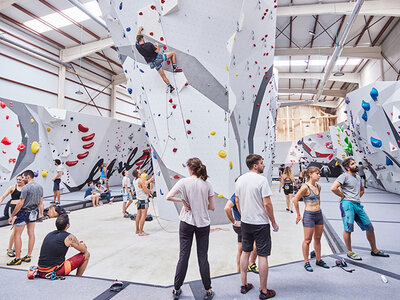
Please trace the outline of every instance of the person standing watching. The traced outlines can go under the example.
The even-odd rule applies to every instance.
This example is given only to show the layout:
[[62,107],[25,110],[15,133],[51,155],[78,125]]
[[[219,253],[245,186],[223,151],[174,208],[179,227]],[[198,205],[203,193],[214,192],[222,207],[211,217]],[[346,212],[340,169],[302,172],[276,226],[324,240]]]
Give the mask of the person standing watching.
[[[21,191],[20,199],[9,219],[7,223],[12,224],[15,215],[17,217],[14,223],[15,229],[14,237],[15,239],[15,258],[6,265],[19,265],[23,262],[31,262],[31,257],[35,242],[35,221],[43,216],[43,187],[34,181],[34,174],[32,170],[27,170],[21,173],[26,184]],[[27,255],[21,258],[22,241],[21,236],[26,226],[27,227],[28,237],[28,251]]]
[[344,228],[343,237],[347,250],[347,256],[354,260],[361,260],[363,259],[353,252],[351,244],[351,234],[354,230],[354,220],[358,225],[362,231],[366,231],[366,236],[371,248],[371,256],[389,257],[389,255],[380,250],[377,249],[375,236],[374,232],[374,228],[368,216],[364,210],[360,200],[364,193],[364,188],[361,182],[361,177],[356,173],[359,171],[356,163],[353,158],[347,158],[341,163],[347,172],[344,173],[339,176],[332,185],[331,190],[335,195],[339,196],[340,208]]
[[[53,190],[54,194],[54,201],[53,199],[52,203],[60,204],[60,188],[61,178],[64,173],[64,170],[61,162],[59,159],[55,159],[54,162],[55,166],[56,164],[56,169],[57,173],[55,177],[51,180],[54,182]],[[58,199],[57,201],[55,200]]]
[[249,256],[253,249],[253,245],[255,240],[259,263],[260,291],[259,299],[266,299],[276,296],[275,291],[267,289],[268,266],[268,257],[271,251],[270,221],[275,232],[280,230],[275,220],[272,203],[270,197],[272,193],[267,179],[261,175],[265,169],[262,156],[255,154],[249,154],[246,159],[246,164],[249,169],[249,171],[238,178],[235,188],[236,200],[236,204],[241,214],[242,242],[242,253],[240,262],[241,266],[241,278],[242,284],[240,293],[245,294],[254,287],[252,284],[247,282],[247,269],[249,261]]
[[[206,166],[202,164],[201,160],[197,158],[190,158],[187,162],[188,171],[191,177],[180,179],[169,192],[166,199],[175,202],[182,203],[183,205],[180,215],[180,226],[179,230],[180,248],[179,260],[176,269],[173,293],[173,299],[177,300],[182,292],[181,289],[186,275],[191,248],[194,234],[196,236],[197,254],[198,262],[203,285],[206,291],[205,300],[211,300],[214,296],[211,286],[210,269],[208,259],[208,254],[210,227],[210,219],[208,210],[215,211],[214,191],[211,185],[207,180],[208,176]],[[182,196],[176,197],[177,193]]]
[[131,187],[131,182],[129,176],[129,172],[130,171],[126,170],[123,172],[124,176],[122,180],[122,193],[123,199],[122,210],[124,219],[129,217],[129,213],[127,212],[127,208],[132,204],[133,198],[133,193]]
[[144,225],[146,218],[149,205],[149,201],[148,198],[151,197],[151,191],[147,188],[146,183],[140,176],[141,174],[139,170],[133,170],[132,174],[134,178],[133,183],[135,189],[137,202],[137,206],[136,227],[136,233],[140,236],[145,236],[150,234],[143,231]]

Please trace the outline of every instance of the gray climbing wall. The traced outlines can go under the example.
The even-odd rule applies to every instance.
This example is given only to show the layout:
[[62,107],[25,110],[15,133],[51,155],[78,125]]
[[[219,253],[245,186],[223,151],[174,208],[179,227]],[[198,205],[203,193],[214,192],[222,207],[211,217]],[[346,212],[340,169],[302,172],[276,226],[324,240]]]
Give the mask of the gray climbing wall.
[[[148,1],[143,0],[129,1],[98,0],[99,4],[116,46],[128,80],[128,89],[138,107],[142,121],[152,147],[158,195],[164,195],[180,177],[188,175],[185,164],[189,157],[199,157],[207,167],[211,182],[217,195],[217,213],[212,216],[214,224],[226,221],[222,207],[234,190],[234,179],[248,170],[245,164],[245,158],[250,153],[257,153],[265,157],[265,174],[269,177],[271,173],[272,152],[274,148],[277,93],[272,71],[276,17],[276,1],[256,0],[233,1],[227,0],[182,1],[174,0]],[[169,61],[164,63],[166,75],[177,90],[171,94],[166,91],[166,86],[155,70],[151,70],[135,48],[137,29],[143,25],[145,41],[158,42],[163,52],[173,51],[177,53],[178,66],[184,70],[180,73],[172,73]],[[179,208],[159,197],[160,216],[177,221]]]
[[15,177],[24,170],[29,169],[35,172],[36,179],[44,188],[45,196],[52,195],[53,179],[56,174],[56,169],[53,160],[60,159],[64,166],[64,174],[61,187],[62,192],[77,191],[84,187],[89,180],[98,180],[100,173],[98,167],[104,162],[109,164],[109,171],[110,185],[120,185],[122,177],[121,173],[123,169],[141,168],[152,171],[152,165],[150,149],[143,128],[137,125],[109,118],[99,117],[57,109],[25,104],[5,99],[0,99],[0,193],[4,192],[7,187],[15,183]]

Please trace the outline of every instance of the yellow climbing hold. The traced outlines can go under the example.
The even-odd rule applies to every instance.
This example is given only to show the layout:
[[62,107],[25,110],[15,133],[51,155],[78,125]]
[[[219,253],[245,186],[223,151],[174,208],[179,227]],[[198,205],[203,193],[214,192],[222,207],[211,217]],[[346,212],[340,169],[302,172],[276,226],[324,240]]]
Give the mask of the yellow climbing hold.
[[238,77],[238,73],[236,73],[235,76]]
[[232,161],[229,161],[229,165],[230,169],[232,169],[233,165]]
[[236,34],[234,37],[234,40],[236,40]]
[[34,119],[32,117],[30,120],[31,123],[34,123]]
[[339,137],[340,136],[339,133],[337,133],[335,134]]
[[42,170],[42,175],[43,177],[47,177],[48,173],[49,172],[45,169]]
[[226,151],[222,150],[219,150],[218,154],[221,158],[225,158],[227,155]]
[[38,142],[36,141],[34,141],[33,143],[32,141],[31,148],[32,153],[36,154],[40,149],[40,146]]
[[218,194],[218,198],[223,198],[223,195],[222,194]]
[[215,135],[217,133],[215,131],[211,131],[210,134],[211,135]]
[[229,71],[229,68],[227,64],[226,66],[226,70]]
[[52,130],[49,128],[46,129],[48,133],[49,132]]

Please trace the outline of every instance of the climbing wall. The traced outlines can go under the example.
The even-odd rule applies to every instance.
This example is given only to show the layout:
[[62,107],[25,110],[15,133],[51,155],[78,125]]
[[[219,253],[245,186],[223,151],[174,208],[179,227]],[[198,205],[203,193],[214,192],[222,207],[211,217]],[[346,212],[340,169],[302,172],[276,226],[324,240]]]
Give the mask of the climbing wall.
[[346,144],[340,143],[338,149],[343,148],[345,152],[349,153],[349,145],[357,162],[361,162],[369,169],[366,172],[368,184],[392,192],[400,194],[400,154],[399,150],[400,144],[400,82],[375,82],[375,83],[359,89],[348,94],[346,100],[347,107],[346,108],[347,120],[340,136],[342,136],[343,130],[348,139],[348,143],[341,139]]
[[99,167],[104,163],[108,163],[108,173],[110,185],[120,185],[122,178],[121,173],[123,169],[140,168],[152,171],[151,152],[142,127],[137,125],[113,119],[88,115],[57,109],[25,104],[0,98],[0,150],[0,193],[4,192],[7,187],[15,183],[15,177],[27,168],[35,172],[35,180],[43,186],[45,196],[52,195],[53,180],[56,174],[56,169],[53,159],[59,159],[63,162],[64,170],[61,187],[61,193],[77,191],[85,187],[89,180],[98,180],[100,175]]
[[[263,156],[266,164],[265,175],[270,178],[272,165],[275,136],[276,104],[277,93],[272,71],[276,17],[276,1],[256,0],[231,1],[227,0],[182,1],[174,0],[148,1],[118,1],[100,0],[99,4],[116,46],[128,80],[127,88],[138,107],[143,125],[152,147],[154,168],[158,193],[162,196],[182,177],[188,175],[185,164],[189,157],[199,157],[207,167],[211,182],[218,197],[216,213],[211,215],[213,224],[227,222],[222,208],[233,192],[235,178],[248,170],[245,164],[245,158],[250,153],[257,153]],[[151,70],[135,47],[137,30],[142,25],[143,33],[146,42],[159,43],[161,51],[174,51],[177,55],[178,67],[182,68],[183,72],[173,74],[170,62],[165,62],[163,66],[167,77],[176,89],[172,94],[168,93],[165,84],[155,70]],[[160,215],[166,219],[177,220],[180,206],[169,203],[159,196]]]

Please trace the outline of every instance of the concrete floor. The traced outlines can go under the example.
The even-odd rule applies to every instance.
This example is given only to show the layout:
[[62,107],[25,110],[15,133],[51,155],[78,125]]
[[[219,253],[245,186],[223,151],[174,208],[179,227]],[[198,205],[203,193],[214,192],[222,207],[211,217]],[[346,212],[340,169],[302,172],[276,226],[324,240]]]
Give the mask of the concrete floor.
[[[71,227],[69,231],[85,242],[92,256],[85,275],[89,276],[160,285],[164,286],[172,284],[179,252],[178,231],[178,223],[160,220],[160,225],[156,218],[151,222],[146,222],[145,231],[151,235],[139,238],[135,233],[135,223],[129,219],[122,218],[122,203],[118,202],[111,205],[107,204],[96,208],[89,208],[71,212],[70,217]],[[303,238],[303,226],[295,224],[295,215],[285,211],[285,202],[283,193],[278,193],[279,184],[275,182],[272,185],[273,194],[272,199],[274,205],[275,215],[280,229],[278,233],[272,232],[272,253],[269,261],[271,265],[275,265],[302,260],[301,245]],[[209,259],[212,277],[236,272],[237,238],[230,225],[212,226],[213,231],[210,235]],[[26,263],[12,268],[28,269],[30,265],[36,265],[42,241],[46,234],[55,228],[54,224],[55,218],[36,224],[36,241],[32,263]],[[0,267],[6,267],[6,263],[10,260],[5,251],[7,247],[10,231],[10,227],[2,227],[0,231],[0,240],[3,246],[4,252],[0,256]],[[200,279],[198,270],[195,246],[194,241],[186,282]],[[324,236],[322,242],[322,254],[327,255],[332,253]],[[151,205],[150,213],[155,217],[157,209],[156,202],[161,200],[155,200]],[[26,254],[27,236],[24,232],[22,256]],[[76,250],[70,249],[66,257],[74,255]],[[133,214],[136,210],[133,205],[128,209]]]

